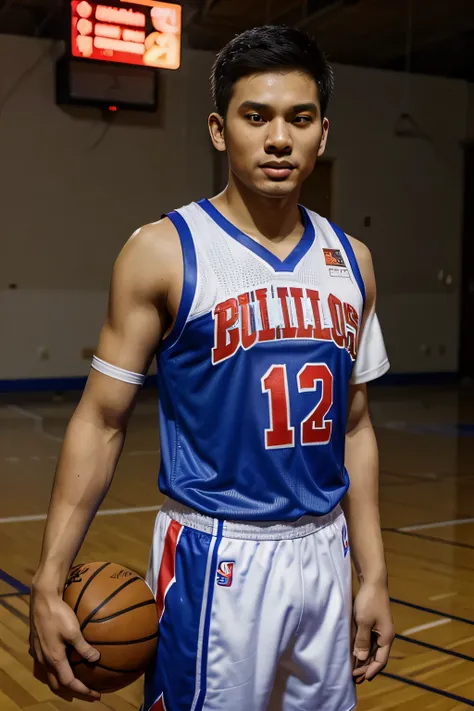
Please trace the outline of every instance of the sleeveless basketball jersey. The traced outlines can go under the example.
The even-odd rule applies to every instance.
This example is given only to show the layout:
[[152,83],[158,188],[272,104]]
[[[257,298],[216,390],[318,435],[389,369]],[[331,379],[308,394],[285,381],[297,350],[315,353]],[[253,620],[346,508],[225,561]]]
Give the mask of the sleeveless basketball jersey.
[[160,412],[161,466],[158,485],[165,495],[204,514],[228,520],[291,521],[307,514],[323,515],[333,510],[348,488],[348,476],[343,464],[349,382],[371,381],[389,368],[376,314],[367,319],[362,340],[360,330],[365,298],[364,284],[353,251],[344,232],[317,214],[301,207],[305,234],[287,258],[282,260],[230,223],[207,199],[176,210],[168,215],[180,235],[184,267],[183,291],[175,325],[157,353]]

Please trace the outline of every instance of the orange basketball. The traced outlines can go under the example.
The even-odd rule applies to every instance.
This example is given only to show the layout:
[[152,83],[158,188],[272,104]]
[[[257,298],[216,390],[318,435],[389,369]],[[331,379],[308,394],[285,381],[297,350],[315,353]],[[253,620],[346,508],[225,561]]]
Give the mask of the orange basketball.
[[73,610],[78,618],[84,638],[102,653],[98,663],[88,663],[73,648],[69,655],[69,660],[76,677],[90,688],[100,692],[111,692],[127,686],[142,675],[156,652],[158,629],[158,615],[153,595],[143,578],[130,569],[111,562],[95,562],[71,567],[63,595],[64,600]]

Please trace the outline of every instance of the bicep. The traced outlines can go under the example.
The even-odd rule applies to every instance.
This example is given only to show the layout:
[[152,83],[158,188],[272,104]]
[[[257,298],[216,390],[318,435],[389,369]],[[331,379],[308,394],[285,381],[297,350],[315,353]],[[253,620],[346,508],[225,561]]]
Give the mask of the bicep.
[[[106,318],[100,334],[95,356],[114,366],[139,374],[146,374],[165,330],[168,318],[166,307],[166,278],[160,278],[160,265],[151,257],[147,258],[146,245],[127,244],[117,260],[113,270]],[[127,421],[139,390],[139,386],[122,381],[91,369],[81,401],[76,412],[77,416],[97,421],[99,425],[105,424],[115,429],[122,428]]]
[[142,374],[146,372],[150,364],[152,356],[156,350],[163,334],[166,315],[152,294],[138,284],[131,274],[130,280],[125,274],[117,273],[117,265],[113,275],[106,318],[100,334],[96,355],[103,360],[116,366],[133,372]]
[[346,436],[352,436],[357,433],[360,429],[371,424],[368,405],[367,385],[363,384],[357,385],[350,384],[348,391],[348,408],[346,428]]
[[[122,304],[119,308],[110,304],[106,320],[101,331],[96,355],[104,361],[119,368],[142,375],[146,374],[154,352],[158,344],[161,331],[160,317],[156,310],[144,304]],[[140,386],[116,378],[91,369],[77,415],[97,420],[99,425],[105,424],[113,429],[121,429],[126,425],[137,396]]]

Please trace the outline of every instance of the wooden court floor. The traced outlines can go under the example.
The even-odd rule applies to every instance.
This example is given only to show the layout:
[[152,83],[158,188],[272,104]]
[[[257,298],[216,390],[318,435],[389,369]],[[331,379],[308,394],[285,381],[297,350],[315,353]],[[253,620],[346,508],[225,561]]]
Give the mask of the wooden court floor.
[[[397,637],[385,675],[359,688],[358,711],[461,711],[474,707],[474,390],[467,388],[371,388],[371,408],[381,453],[381,510]],[[41,539],[56,460],[64,432],[78,395],[53,396],[47,395],[0,397],[0,711],[60,711],[91,708],[90,703],[62,701],[32,676],[32,661],[28,654],[28,590],[39,556]],[[158,460],[157,407],[155,393],[144,390],[136,408],[114,482],[84,542],[78,561],[113,560],[145,574],[155,513],[162,500],[156,487]],[[105,695],[93,708],[132,711],[139,708],[142,687],[139,682],[115,694]]]

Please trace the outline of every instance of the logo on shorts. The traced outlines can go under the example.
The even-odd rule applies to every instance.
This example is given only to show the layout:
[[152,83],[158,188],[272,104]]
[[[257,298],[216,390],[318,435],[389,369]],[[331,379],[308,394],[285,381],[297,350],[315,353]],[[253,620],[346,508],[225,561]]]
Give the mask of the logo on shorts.
[[344,523],[342,530],[342,542],[343,546],[344,556],[345,558],[349,550],[349,543],[348,536],[347,527]]
[[224,587],[231,587],[233,580],[233,573],[235,562],[233,561],[220,561],[217,571],[217,585]]

